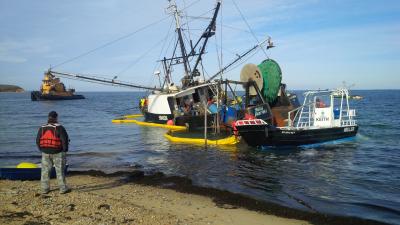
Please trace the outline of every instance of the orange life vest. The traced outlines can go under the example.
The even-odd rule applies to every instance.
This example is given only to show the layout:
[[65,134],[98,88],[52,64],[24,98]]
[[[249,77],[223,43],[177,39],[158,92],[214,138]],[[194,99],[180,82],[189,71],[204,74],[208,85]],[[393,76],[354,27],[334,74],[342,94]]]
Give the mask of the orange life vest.
[[42,148],[47,148],[60,149],[62,148],[61,144],[61,140],[58,136],[57,138],[56,131],[57,125],[48,124],[43,126],[42,127],[42,131],[40,139],[39,146]]

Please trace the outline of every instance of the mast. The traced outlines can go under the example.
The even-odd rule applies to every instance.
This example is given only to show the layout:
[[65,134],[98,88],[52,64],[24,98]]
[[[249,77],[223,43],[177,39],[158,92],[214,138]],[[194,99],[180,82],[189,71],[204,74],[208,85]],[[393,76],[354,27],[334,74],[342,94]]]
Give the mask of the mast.
[[187,59],[187,55],[185,46],[182,34],[181,26],[180,25],[179,12],[177,8],[176,4],[174,0],[169,0],[170,5],[169,8],[171,10],[174,15],[175,20],[176,24],[176,31],[178,34],[178,40],[181,52],[183,62],[185,73],[183,80],[182,78],[183,87],[187,86],[190,81],[189,77],[190,71]]
[[190,80],[193,81],[193,77],[196,76],[197,70],[197,68],[199,64],[202,59],[202,55],[204,54],[205,48],[207,44],[209,38],[213,36],[215,34],[216,24],[216,19],[220,8],[221,2],[222,1],[218,1],[211,21],[205,32],[203,34],[201,38],[205,38],[198,57],[194,66],[192,72],[190,76]]

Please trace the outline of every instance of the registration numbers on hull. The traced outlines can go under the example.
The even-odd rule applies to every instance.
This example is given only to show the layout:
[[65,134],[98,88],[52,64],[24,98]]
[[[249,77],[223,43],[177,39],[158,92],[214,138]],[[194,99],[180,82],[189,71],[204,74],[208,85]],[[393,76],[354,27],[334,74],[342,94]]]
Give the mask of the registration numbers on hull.
[[168,120],[168,117],[166,116],[159,116],[159,120],[166,121]]
[[344,127],[344,132],[352,132],[356,129],[353,127],[346,127],[345,129]]

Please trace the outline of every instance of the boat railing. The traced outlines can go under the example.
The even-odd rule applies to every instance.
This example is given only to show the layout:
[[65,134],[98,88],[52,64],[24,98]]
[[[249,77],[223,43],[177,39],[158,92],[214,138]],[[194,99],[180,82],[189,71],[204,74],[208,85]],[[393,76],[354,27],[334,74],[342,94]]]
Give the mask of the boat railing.
[[[309,102],[292,110],[288,112],[288,122],[287,127],[303,128],[309,128],[314,126],[314,119],[315,101],[307,101]],[[356,125],[356,120],[354,119],[356,115],[355,109],[350,109],[348,103],[348,99],[344,98],[346,93],[344,93],[342,99],[346,100],[346,104],[341,103],[337,110],[339,110],[339,117],[334,120],[339,122],[333,122],[331,126],[352,126]],[[335,108],[331,105],[332,110]]]
[[343,126],[349,126],[356,125],[356,120],[354,118],[356,115],[355,109],[348,109],[350,110],[345,109],[341,111],[341,121],[340,125]]
[[[288,127],[293,127],[294,125],[294,123],[296,123],[295,127],[300,128],[308,127],[312,126],[314,120],[312,119],[313,115],[309,112],[312,112],[313,104],[315,103],[311,102],[310,103],[300,106],[288,112]],[[292,118],[292,114],[295,113],[293,119]]]

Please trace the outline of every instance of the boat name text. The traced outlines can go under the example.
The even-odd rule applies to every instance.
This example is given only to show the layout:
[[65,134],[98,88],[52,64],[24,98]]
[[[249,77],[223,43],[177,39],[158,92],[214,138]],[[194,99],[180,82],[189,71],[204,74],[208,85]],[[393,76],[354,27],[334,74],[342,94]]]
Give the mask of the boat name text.
[[168,117],[166,116],[159,116],[159,120],[167,121],[168,119]]

